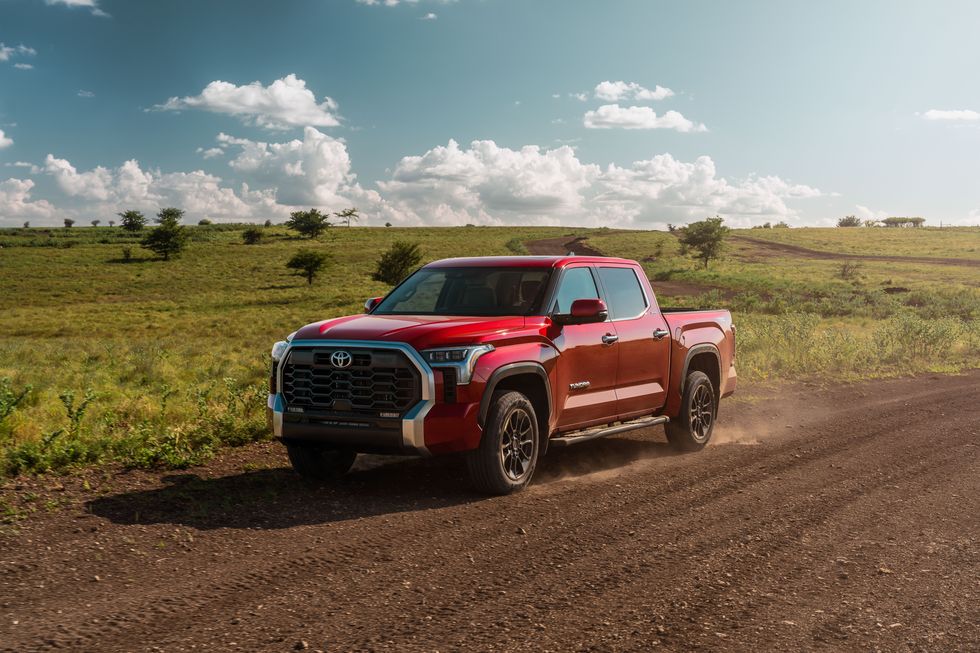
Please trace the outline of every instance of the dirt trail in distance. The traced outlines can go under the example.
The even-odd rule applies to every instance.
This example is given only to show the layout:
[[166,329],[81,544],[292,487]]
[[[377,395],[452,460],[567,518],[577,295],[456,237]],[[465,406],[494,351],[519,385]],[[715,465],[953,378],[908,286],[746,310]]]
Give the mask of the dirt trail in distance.
[[723,403],[715,444],[696,454],[671,454],[660,430],[638,431],[548,453],[528,491],[509,497],[485,498],[468,490],[459,459],[384,461],[370,459],[338,484],[316,487],[297,480],[277,443],[264,443],[226,452],[206,466],[176,473],[91,471],[80,477],[21,479],[4,494],[34,492],[65,507],[34,514],[0,534],[0,651],[123,651],[426,651],[872,650],[980,651],[980,370],[961,376],[933,376],[818,388],[800,385],[778,393]]
[[883,255],[867,255],[829,252],[817,250],[761,239],[738,235],[733,235],[730,239],[750,244],[761,251],[756,252],[763,254],[769,253],[780,256],[790,255],[796,257],[825,260],[854,259],[858,260],[934,264],[973,267],[980,267],[980,259],[919,257],[911,256]]

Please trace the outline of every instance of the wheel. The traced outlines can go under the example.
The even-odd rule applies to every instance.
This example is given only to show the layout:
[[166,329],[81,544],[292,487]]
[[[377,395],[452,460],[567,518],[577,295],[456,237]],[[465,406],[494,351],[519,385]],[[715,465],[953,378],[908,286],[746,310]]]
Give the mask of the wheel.
[[716,396],[711,381],[707,375],[699,371],[693,371],[688,374],[681,403],[680,414],[664,426],[669,443],[674,449],[682,451],[697,451],[702,449],[710,440],[717,412]]
[[305,479],[317,481],[326,481],[338,478],[347,472],[353,466],[357,453],[346,449],[339,449],[318,443],[298,442],[285,442],[289,459],[294,470]]
[[481,492],[496,495],[510,494],[523,488],[529,483],[536,466],[539,449],[539,437],[538,424],[533,406],[526,396],[518,392],[508,391],[493,394],[486,422],[486,427],[479,447],[467,455],[467,467],[474,486]]

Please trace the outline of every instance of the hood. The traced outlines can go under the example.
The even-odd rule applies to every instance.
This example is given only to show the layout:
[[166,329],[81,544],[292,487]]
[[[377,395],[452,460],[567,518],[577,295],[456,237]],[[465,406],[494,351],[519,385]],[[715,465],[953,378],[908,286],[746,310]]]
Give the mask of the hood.
[[525,329],[525,317],[459,317],[437,316],[371,315],[361,315],[333,319],[310,324],[297,331],[294,339],[366,340],[403,342],[419,350],[430,348],[468,344],[491,343],[517,335]]

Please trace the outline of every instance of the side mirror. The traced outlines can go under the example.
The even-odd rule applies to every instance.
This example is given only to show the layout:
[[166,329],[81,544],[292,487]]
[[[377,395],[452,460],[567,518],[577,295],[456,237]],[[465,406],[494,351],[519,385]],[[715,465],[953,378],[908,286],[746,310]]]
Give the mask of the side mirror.
[[364,305],[364,312],[369,313],[379,304],[380,304],[383,298],[381,297],[375,297],[367,300]]
[[597,299],[579,299],[573,301],[569,313],[565,314],[557,314],[552,316],[555,322],[562,325],[595,323],[600,322],[604,322],[608,316],[608,311],[604,301]]

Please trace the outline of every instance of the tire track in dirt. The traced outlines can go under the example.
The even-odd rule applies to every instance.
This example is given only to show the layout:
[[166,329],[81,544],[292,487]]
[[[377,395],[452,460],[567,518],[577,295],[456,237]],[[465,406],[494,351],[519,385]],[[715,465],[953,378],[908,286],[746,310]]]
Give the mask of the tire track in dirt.
[[[696,455],[666,455],[659,431],[597,441],[545,458],[539,481],[521,495],[486,500],[467,493],[455,461],[405,462],[358,473],[337,487],[311,488],[274,469],[190,482],[186,491],[158,483],[119,495],[87,500],[91,516],[68,511],[24,525],[21,535],[0,541],[0,649],[23,651],[63,647],[81,650],[288,650],[301,640],[323,650],[647,650],[655,644],[671,649],[825,648],[969,650],[979,644],[975,595],[980,573],[976,556],[979,409],[974,402],[980,372],[961,377],[906,379],[819,390],[808,388],[748,404],[723,405],[721,426],[756,434],[759,445],[715,445]],[[198,506],[183,491],[217,499],[215,510],[198,515]],[[888,537],[896,538],[887,551],[909,550],[882,562],[872,556]],[[920,577],[905,567],[927,555],[934,573]],[[894,619],[881,627],[865,623],[868,608]],[[849,580],[836,578],[841,555],[848,559]],[[156,541],[186,543],[155,550]],[[927,434],[943,446],[922,446]],[[897,573],[877,572],[887,562]]]

